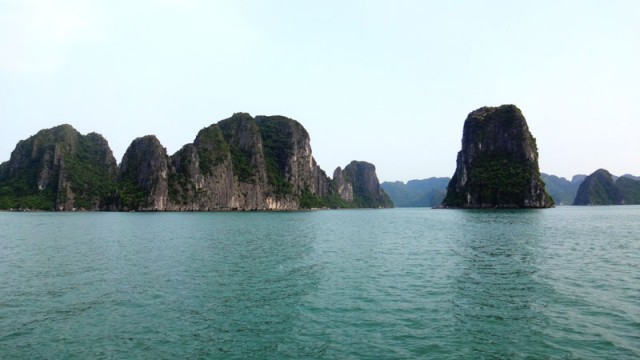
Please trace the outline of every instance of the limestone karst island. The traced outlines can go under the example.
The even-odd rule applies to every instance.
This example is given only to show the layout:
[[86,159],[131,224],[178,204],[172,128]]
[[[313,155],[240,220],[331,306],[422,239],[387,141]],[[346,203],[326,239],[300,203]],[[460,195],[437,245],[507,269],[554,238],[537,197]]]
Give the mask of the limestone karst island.
[[8,161],[0,165],[0,209],[30,209],[64,211],[76,210],[141,211],[167,210],[174,211],[277,210],[291,210],[317,208],[392,207],[392,201],[380,187],[374,165],[365,162],[353,161],[342,170],[339,166],[330,179],[318,165],[312,155],[309,135],[302,125],[296,121],[282,116],[258,116],[254,118],[244,113],[236,113],[232,117],[202,129],[192,143],[185,145],[170,157],[157,138],[151,135],[135,139],[126,151],[119,167],[106,140],[99,134],[82,135],[69,125],[62,125],[41,131],[27,139],[19,142]]
[[520,110],[515,105],[504,105],[499,107],[483,107],[470,113],[464,123],[462,142],[462,148],[458,154],[456,170],[449,183],[446,196],[442,203],[441,207],[474,208],[548,208],[554,205],[553,200],[546,191],[539,171],[537,145]]

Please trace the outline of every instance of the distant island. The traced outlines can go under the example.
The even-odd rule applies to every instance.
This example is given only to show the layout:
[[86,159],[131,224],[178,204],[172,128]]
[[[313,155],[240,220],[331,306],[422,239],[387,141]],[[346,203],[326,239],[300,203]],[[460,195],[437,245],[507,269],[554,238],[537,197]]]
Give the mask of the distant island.
[[612,175],[605,169],[599,169],[584,179],[580,185],[573,204],[576,205],[625,205],[640,204],[640,179],[629,175],[625,175],[617,178]]
[[[434,207],[439,205],[445,197],[450,177],[433,178],[411,180],[405,183],[401,181],[385,182],[381,183],[381,187],[388,193],[396,207]],[[588,175],[575,175],[569,180],[559,176],[541,173],[542,178],[546,189],[557,205],[635,205],[640,204],[638,197],[625,196],[623,201],[616,202],[611,200],[602,201],[598,196],[589,196],[596,201],[576,201],[576,196],[579,188]],[[640,177],[629,174],[625,174],[619,177],[611,175],[611,179],[623,187],[636,188],[635,193],[638,194],[640,190]],[[597,192],[595,185],[586,186],[584,191],[588,194]],[[629,192],[625,189],[624,194]],[[605,199],[610,197],[605,195]]]
[[70,125],[62,125],[41,131],[16,145],[9,161],[0,164],[0,209],[24,209],[66,211],[76,210],[139,211],[167,210],[171,211],[288,210],[319,208],[384,208],[393,206],[391,199],[380,186],[374,165],[363,161],[353,161],[343,169],[338,167],[331,178],[318,166],[312,155],[309,134],[299,122],[282,116],[258,116],[254,118],[245,113],[236,113],[231,117],[200,130],[193,143],[187,144],[170,157],[156,136],[150,135],[135,139],[126,151],[120,164],[117,164],[106,139],[94,132],[83,136]]
[[541,177],[545,184],[545,187],[554,200],[557,205],[572,205],[574,201],[578,188],[587,175],[579,174],[572,176],[570,180],[557,176],[544,173],[541,173]]
[[396,207],[433,207],[441,204],[446,194],[447,187],[451,179],[447,177],[431,177],[433,178],[409,180],[406,184],[400,181],[390,182],[384,182],[380,185],[390,197]]

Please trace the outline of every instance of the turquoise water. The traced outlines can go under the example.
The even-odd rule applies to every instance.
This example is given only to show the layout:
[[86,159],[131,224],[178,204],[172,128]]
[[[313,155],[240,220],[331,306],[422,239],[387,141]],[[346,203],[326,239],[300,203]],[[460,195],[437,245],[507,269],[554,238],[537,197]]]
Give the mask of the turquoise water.
[[0,213],[0,359],[25,358],[294,358],[575,359],[639,359],[640,351],[640,206],[612,207],[562,207],[554,209],[521,211],[479,211],[412,209],[327,211],[274,213]]

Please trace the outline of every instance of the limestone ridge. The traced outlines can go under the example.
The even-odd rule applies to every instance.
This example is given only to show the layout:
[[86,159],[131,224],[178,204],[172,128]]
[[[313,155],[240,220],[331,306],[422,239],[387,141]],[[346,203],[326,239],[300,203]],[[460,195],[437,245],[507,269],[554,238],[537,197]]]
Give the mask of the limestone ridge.
[[81,135],[69,125],[44,130],[17,145],[9,161],[0,165],[0,209],[24,208],[50,210],[140,210],[205,211],[228,210],[290,210],[321,207],[388,207],[392,205],[379,186],[374,165],[347,165],[344,179],[351,189],[350,195],[339,191],[339,187],[317,164],[312,154],[309,135],[302,125],[296,121],[282,116],[259,116],[254,118],[244,113],[237,113],[231,117],[200,130],[193,143],[187,144],[170,157],[156,136],[150,135],[135,139],[126,151],[118,168],[106,141],[98,134]]
[[539,172],[537,147],[535,139],[531,134],[525,119],[520,110],[515,105],[504,105],[497,107],[483,107],[470,113],[464,123],[461,151],[458,153],[456,170],[447,188],[447,193],[441,207],[480,208],[545,208],[553,206],[553,199],[547,194]]

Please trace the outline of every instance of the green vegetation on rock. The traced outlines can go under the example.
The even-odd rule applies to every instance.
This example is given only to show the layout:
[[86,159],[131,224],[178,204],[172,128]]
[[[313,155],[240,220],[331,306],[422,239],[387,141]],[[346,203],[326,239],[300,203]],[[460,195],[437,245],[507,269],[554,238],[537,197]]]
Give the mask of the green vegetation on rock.
[[198,134],[194,143],[197,149],[200,169],[203,174],[210,174],[215,166],[219,165],[229,158],[230,151],[230,147],[225,140],[222,132],[217,125],[212,125],[201,130]]
[[623,198],[623,204],[628,205],[640,204],[640,181],[627,176],[622,176],[616,180],[615,185],[619,190]]
[[622,196],[616,186],[610,173],[602,168],[587,177],[580,186],[577,193],[574,201],[574,205],[605,205],[622,204]]
[[242,182],[250,182],[254,174],[251,164],[251,155],[246,151],[236,146],[232,145],[230,149],[234,173],[238,178]]
[[130,179],[122,179],[118,184],[117,195],[116,199],[120,202],[118,206],[124,210],[139,210],[141,205],[146,197],[146,193],[141,187],[137,185]]
[[526,190],[530,181],[530,178],[534,171],[531,163],[511,161],[508,156],[495,154],[490,155],[482,154],[475,159],[469,174],[469,180],[466,185],[457,195],[457,198],[451,198],[454,193],[450,193],[444,200],[447,203],[463,205],[465,200],[463,195],[474,189],[479,204],[513,204],[519,207],[525,207]]
[[34,180],[36,176],[35,171],[22,171],[20,174],[12,178],[0,180],[0,209],[24,209],[51,210],[55,209],[56,194],[53,185],[39,191],[32,190],[37,187]]
[[323,197],[312,193],[305,189],[300,197],[300,209],[319,209],[323,208],[334,209],[345,209],[354,208],[358,207],[357,204],[343,200],[337,193],[333,192]]
[[[89,134],[85,136],[78,136],[78,144],[75,152],[67,154],[65,158],[65,163],[67,170],[67,179],[74,194],[74,203],[76,208],[93,209],[100,208],[101,201],[114,193],[116,189],[115,169],[106,164],[106,159],[111,156],[111,152],[105,142],[101,142],[102,138],[96,134]],[[61,201],[66,202],[67,198],[62,198]]]
[[260,135],[258,126],[255,121],[249,114],[243,113],[236,113],[230,118],[219,122],[218,124],[226,141],[229,146],[234,173],[238,177],[239,181],[247,183],[252,182],[256,173],[254,168],[253,157],[257,155]]
[[285,176],[287,169],[287,164],[293,153],[293,141],[291,128],[293,120],[280,116],[272,116],[258,122],[261,134],[266,165],[267,177],[268,181],[274,187],[276,195],[287,195],[292,193],[292,187],[290,182],[288,182]]

